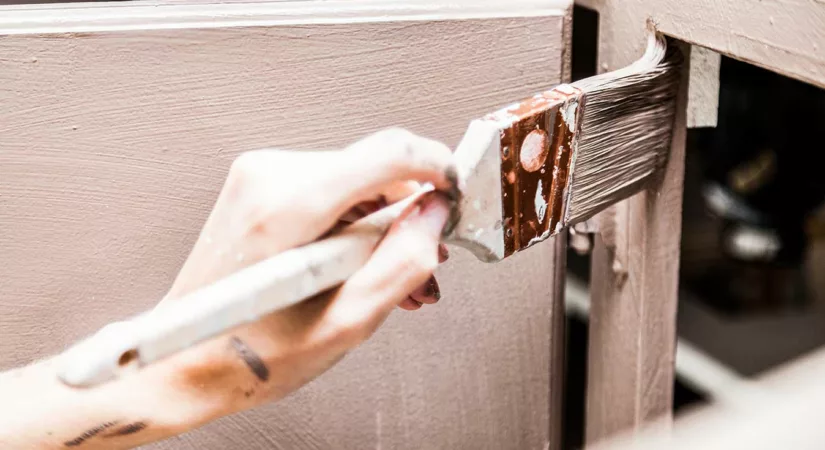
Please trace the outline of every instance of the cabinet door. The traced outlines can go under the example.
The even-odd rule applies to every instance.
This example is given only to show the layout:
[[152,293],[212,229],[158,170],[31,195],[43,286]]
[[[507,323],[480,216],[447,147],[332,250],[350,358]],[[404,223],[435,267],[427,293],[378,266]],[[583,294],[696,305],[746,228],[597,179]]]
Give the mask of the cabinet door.
[[[561,82],[567,69],[570,4],[560,0],[413,1],[335,0],[216,4],[152,3],[6,7],[0,16],[0,280],[0,370],[55,353],[104,324],[148,308],[163,296],[197,236],[234,157],[244,151],[268,146],[311,149],[340,147],[378,129],[396,125],[455,145],[471,119]],[[283,401],[217,421],[200,430],[151,447],[161,449],[537,449],[556,448],[560,367],[552,322],[559,320],[558,241],[550,241],[498,265],[483,264],[459,248],[438,272],[444,292],[441,303],[416,313],[396,311],[376,336],[327,373]]]

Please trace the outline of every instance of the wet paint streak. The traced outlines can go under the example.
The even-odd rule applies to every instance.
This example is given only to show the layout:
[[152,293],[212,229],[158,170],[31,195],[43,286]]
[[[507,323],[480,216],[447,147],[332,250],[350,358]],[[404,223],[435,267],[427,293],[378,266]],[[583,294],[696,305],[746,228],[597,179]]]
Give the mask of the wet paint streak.
[[65,447],[75,447],[80,445],[109,428],[110,428],[118,424],[118,422],[107,422],[100,425],[90,429],[86,431],[76,438],[68,441],[63,442]]
[[266,366],[261,358],[239,338],[233,336],[230,341],[233,348],[241,357],[256,377],[262,381],[267,381],[269,377],[269,370]]
[[148,426],[145,422],[134,422],[119,428],[116,430],[103,436],[104,438],[108,438],[124,436],[130,435],[138,432],[144,429]]

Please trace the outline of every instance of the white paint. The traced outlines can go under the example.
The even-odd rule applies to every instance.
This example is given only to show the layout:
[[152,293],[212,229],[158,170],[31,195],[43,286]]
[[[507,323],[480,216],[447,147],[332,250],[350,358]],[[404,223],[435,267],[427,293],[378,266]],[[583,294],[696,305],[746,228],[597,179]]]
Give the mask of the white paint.
[[480,199],[475,199],[473,202],[473,208],[480,211],[482,206],[481,203]]
[[561,109],[562,118],[567,125],[570,132],[574,132],[576,125],[576,111],[579,103],[575,100],[573,100]]
[[543,222],[546,212],[547,207],[547,203],[542,194],[542,182],[540,179],[535,193],[534,204],[537,217],[539,223]]
[[402,6],[392,1],[364,2],[360,1],[344,2],[333,1],[315,2],[306,1],[292,2],[237,3],[215,4],[170,4],[148,2],[144,5],[116,7],[67,8],[51,5],[39,5],[5,11],[0,19],[0,34],[54,33],[69,32],[100,32],[124,30],[169,30],[247,26],[275,26],[366,23],[504,18],[563,16],[570,2],[566,0],[511,0],[507,2],[496,0],[481,1],[459,0],[448,3],[430,0],[407,0]]
[[539,243],[545,240],[550,237],[553,233],[552,231],[548,229],[543,234],[532,239],[528,242],[527,247],[529,247],[537,243]]
[[572,95],[577,93],[578,89],[569,84],[562,84],[553,89],[556,91],[567,95]]

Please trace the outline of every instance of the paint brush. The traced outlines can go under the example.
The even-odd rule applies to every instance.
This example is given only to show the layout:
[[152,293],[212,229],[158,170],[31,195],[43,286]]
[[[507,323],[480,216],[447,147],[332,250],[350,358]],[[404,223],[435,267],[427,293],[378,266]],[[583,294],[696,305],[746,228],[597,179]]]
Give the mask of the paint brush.
[[452,243],[465,247],[483,261],[494,262],[530,247],[560,232],[563,228],[586,220],[607,207],[640,191],[645,183],[665,165],[670,147],[682,59],[677,48],[668,46],[665,38],[651,30],[645,55],[630,66],[554,88],[499,110],[471,123],[455,153],[459,178],[465,182],[460,208],[461,219],[449,239]]
[[[682,58],[677,48],[668,46],[664,37],[651,30],[645,54],[631,66],[553,88],[472,121],[454,154],[462,192],[455,203],[454,219],[445,233],[444,242],[466,248],[482,261],[495,262],[531,247],[639,191],[666,163],[671,139]],[[61,354],[59,376],[62,381],[73,386],[91,386],[125,374],[243,324],[302,301],[341,284],[365,264],[390,225],[433,187],[427,186],[412,196],[363,218],[331,237],[273,256],[155,310],[148,311],[127,321],[112,324]]]

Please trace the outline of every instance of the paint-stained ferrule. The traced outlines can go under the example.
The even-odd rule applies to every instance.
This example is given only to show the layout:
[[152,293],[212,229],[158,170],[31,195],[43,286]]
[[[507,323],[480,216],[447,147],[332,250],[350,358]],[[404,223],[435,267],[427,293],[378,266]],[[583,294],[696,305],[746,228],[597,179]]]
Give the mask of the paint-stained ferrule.
[[483,119],[496,122],[500,130],[502,213],[504,233],[504,257],[525,249],[558,233],[566,225],[567,210],[569,203],[569,185],[575,162],[579,131],[585,104],[585,93],[574,86],[564,84],[487,115]]

